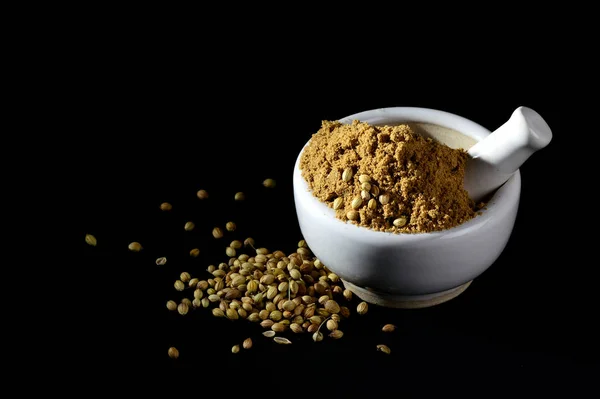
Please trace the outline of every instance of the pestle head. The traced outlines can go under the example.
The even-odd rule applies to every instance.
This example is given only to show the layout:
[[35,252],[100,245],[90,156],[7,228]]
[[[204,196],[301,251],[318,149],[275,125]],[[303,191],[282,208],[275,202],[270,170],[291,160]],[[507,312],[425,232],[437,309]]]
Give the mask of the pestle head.
[[548,145],[552,138],[552,133],[550,128],[543,118],[537,112],[530,108],[522,106],[516,109],[505,123],[485,138],[473,146],[468,150],[469,158],[466,166],[464,187],[474,201],[479,202],[507,181],[512,175],[532,154]]

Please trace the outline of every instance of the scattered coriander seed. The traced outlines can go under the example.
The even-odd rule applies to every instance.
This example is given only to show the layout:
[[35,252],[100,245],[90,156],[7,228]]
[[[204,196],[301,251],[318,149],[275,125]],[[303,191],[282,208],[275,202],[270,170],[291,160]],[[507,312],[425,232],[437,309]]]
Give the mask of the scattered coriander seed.
[[328,300],[324,305],[325,310],[329,312],[330,313],[339,313],[340,311],[340,307],[335,300]]
[[351,301],[353,296],[352,291],[348,290],[350,289],[345,289],[343,292],[343,296],[347,299],[345,300]]
[[250,237],[249,237],[244,240],[244,246],[247,247],[247,246],[254,247],[255,243],[254,239]]
[[387,324],[383,326],[382,329],[383,332],[391,332],[395,331],[396,327],[395,325],[391,324]]
[[362,204],[362,198],[360,197],[354,197],[351,203],[351,207],[355,210],[359,208]]
[[386,345],[382,344],[378,344],[380,345],[377,345],[377,351],[384,352],[382,353],[390,354],[391,352],[390,348]]
[[234,222],[230,221],[226,223],[226,230],[230,232],[231,232],[235,231],[237,226],[236,225]]
[[200,250],[197,248],[192,248],[194,249],[190,250],[190,256],[196,258],[194,257],[198,257],[200,253]]
[[275,180],[271,178],[268,178],[263,181],[263,186],[267,188],[273,188],[276,186],[276,182]]
[[230,245],[231,248],[238,249],[242,248],[243,245],[241,241],[237,240],[235,240],[231,242]]
[[219,308],[213,308],[212,311],[213,316],[218,317],[224,317],[225,315],[225,313]]
[[379,202],[383,205],[385,205],[389,203],[390,198],[388,194],[383,194],[379,196]]
[[332,319],[328,319],[326,323],[326,328],[331,331],[333,331],[337,330],[338,326],[338,323]]
[[209,196],[207,191],[202,189],[198,191],[197,192],[197,197],[202,200],[207,199]]
[[192,306],[195,308],[197,308],[201,307],[201,300],[198,298],[194,298],[193,302],[192,300]]
[[245,194],[242,192],[237,192],[234,197],[235,201],[244,201],[245,199]]
[[371,193],[374,197],[378,197],[380,193],[380,190],[378,186],[372,185],[371,188]]
[[305,240],[303,239],[299,241],[297,247],[300,248],[308,248],[308,246]]
[[167,262],[167,258],[165,257],[160,257],[156,259],[156,265],[161,266],[165,265]]
[[352,169],[350,167],[346,167],[348,168],[345,168],[342,174],[342,179],[344,182],[348,182],[352,179],[353,173]]
[[274,337],[273,339],[276,343],[281,344],[292,344],[292,343],[289,339],[281,337]]
[[170,347],[168,350],[168,356],[173,359],[177,359],[179,356],[179,351],[174,347]]
[[88,245],[92,246],[96,246],[97,244],[97,240],[94,235],[90,234],[86,234],[85,237],[85,241]]
[[236,250],[234,248],[230,247],[226,247],[226,248],[225,252],[228,257],[235,257],[236,255]]
[[140,243],[138,242],[131,242],[128,247],[130,251],[134,252],[138,252],[142,250],[142,247]]
[[397,218],[393,221],[393,225],[397,227],[402,227],[406,225],[407,221],[406,217],[402,216],[398,218]]
[[234,345],[231,350],[231,351],[233,354],[237,354],[240,350],[240,346],[238,345]]
[[343,333],[341,330],[335,329],[337,330],[332,331],[329,335],[330,337],[334,339],[338,339],[342,338],[344,334]]
[[198,278],[193,278],[189,280],[188,285],[191,288],[196,288],[197,284],[198,284],[199,280]]
[[224,234],[223,233],[222,229],[218,227],[214,227],[216,228],[213,228],[212,233],[213,237],[217,239],[222,238]]
[[185,223],[184,227],[185,231],[190,231],[194,229],[195,227],[195,226],[194,222],[190,221],[189,221]]
[[339,197],[335,199],[333,203],[333,209],[336,210],[340,209],[342,206],[344,201],[342,197]]
[[267,331],[266,331],[261,334],[264,335],[266,337],[270,338],[275,336],[276,334],[276,332],[271,330]]
[[208,308],[210,304],[210,300],[209,302],[208,298],[202,298],[201,303],[203,308]]
[[348,212],[347,211],[346,217],[350,220],[354,221],[358,220],[360,215],[359,214],[357,211],[353,210]]
[[167,303],[167,308],[169,311],[173,311],[177,310],[177,303],[175,301],[171,300],[170,299]]
[[367,313],[368,309],[368,305],[367,302],[363,301],[357,305],[357,312],[359,315],[363,315]]
[[242,345],[244,349],[249,349],[251,348],[253,343],[251,338],[246,338],[248,339],[244,340]]
[[369,193],[371,189],[371,184],[369,182],[365,182],[361,184],[361,190],[366,191],[370,194],[371,193]]
[[164,202],[160,204],[160,209],[163,211],[170,211],[172,209],[172,205],[168,202]]
[[188,308],[192,306],[192,302],[191,301],[189,298],[183,298],[181,302],[183,304],[187,305],[188,307]]
[[180,275],[180,280],[185,283],[186,282],[190,281],[191,277],[191,275],[187,272],[182,272]]
[[313,334],[312,338],[314,342],[319,342],[323,340],[323,334],[320,332],[318,331]]
[[174,284],[175,289],[178,291],[183,291],[185,288],[185,284],[180,280],[176,280]]
[[182,302],[177,307],[178,312],[182,315],[186,315],[188,313],[189,307],[186,303]]

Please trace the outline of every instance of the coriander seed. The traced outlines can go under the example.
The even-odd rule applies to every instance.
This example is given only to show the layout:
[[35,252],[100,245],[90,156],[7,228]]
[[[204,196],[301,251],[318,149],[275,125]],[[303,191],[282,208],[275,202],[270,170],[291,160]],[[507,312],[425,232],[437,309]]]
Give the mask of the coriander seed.
[[180,280],[185,283],[186,282],[190,281],[191,277],[191,275],[187,272],[182,272],[180,275]]
[[234,345],[231,350],[231,351],[233,354],[237,354],[240,350],[240,346],[238,345]]
[[359,219],[359,213],[356,211],[352,210],[352,211],[347,212],[346,217],[350,220],[355,221]]
[[320,332],[318,331],[313,334],[312,338],[314,342],[319,342],[323,340],[323,334]]
[[343,333],[341,330],[337,330],[337,329],[333,331],[329,334],[330,337],[334,339],[338,339],[342,338],[344,334]]
[[397,218],[393,221],[393,225],[397,227],[402,227],[406,225],[407,221],[406,217],[402,216],[398,218]]
[[367,313],[368,309],[368,305],[367,302],[363,301],[357,305],[357,312],[359,315],[363,315]]
[[178,312],[182,315],[186,315],[188,313],[189,307],[187,304],[188,303],[181,302],[177,307]]
[[230,232],[231,232],[235,231],[237,226],[236,225],[234,222],[230,221],[226,223],[226,230]]
[[373,198],[371,198],[368,203],[367,205],[370,210],[375,210],[377,207],[377,201]]
[[345,168],[342,174],[342,179],[344,182],[348,182],[352,179],[353,173],[352,169],[350,167],[346,167],[348,168]]
[[351,207],[355,210],[359,208],[362,204],[362,198],[360,197],[354,197],[351,203]]
[[242,345],[244,349],[249,349],[251,348],[253,343],[251,338],[246,338],[248,339],[244,340]]
[[207,191],[202,189],[197,191],[197,197],[202,200],[207,199],[209,196]]
[[261,334],[264,335],[266,337],[270,338],[275,336],[276,334],[276,332],[271,330],[267,331],[265,331]]
[[191,249],[189,254],[190,254],[191,257],[195,257],[194,258],[199,256],[200,252],[201,251],[197,248],[192,248],[194,249]]
[[236,250],[234,248],[230,247],[226,247],[226,248],[225,252],[228,257],[232,257],[236,256]]
[[382,353],[390,354],[391,352],[390,348],[386,345],[382,344],[378,344],[380,345],[377,345],[377,351],[384,352]]
[[168,356],[173,359],[177,359],[179,356],[179,351],[174,347],[170,347],[168,350]]
[[163,211],[170,211],[172,209],[172,205],[168,202],[164,202],[160,204],[160,209]]
[[167,308],[169,311],[173,311],[177,310],[177,303],[175,301],[171,300],[170,299],[167,303]]
[[263,186],[267,188],[273,188],[276,186],[276,182],[275,180],[271,178],[268,178],[263,181]]
[[249,237],[244,240],[244,246],[246,247],[251,246],[249,247],[254,247],[255,243],[254,239],[250,237]]
[[224,234],[223,233],[222,229],[218,227],[214,227],[212,231],[212,234],[214,238],[218,239],[222,238]]
[[342,197],[339,197],[335,199],[333,203],[333,209],[336,210],[340,209],[342,206],[344,201]]
[[88,245],[92,246],[96,246],[97,244],[97,240],[94,235],[88,234],[86,234],[85,237],[85,241]]
[[176,280],[174,284],[175,289],[178,291],[183,291],[185,288],[185,284],[180,280]]
[[138,242],[131,242],[128,247],[130,251],[134,252],[138,252],[142,250],[142,247],[140,243]]
[[359,182],[362,183],[369,183],[371,180],[370,176],[365,174],[361,174],[359,177]]
[[167,258],[165,257],[160,257],[155,260],[156,265],[161,266],[165,265],[167,262]]
[[383,326],[382,329],[383,332],[391,332],[395,331],[396,327],[395,325],[391,324],[387,324]]
[[235,201],[244,201],[245,199],[245,194],[242,192],[237,192],[234,197]]
[[195,227],[195,226],[194,222],[190,221],[189,221],[185,223],[184,228],[185,231],[190,231],[194,229]]
[[390,198],[388,194],[383,194],[379,196],[379,202],[383,205],[385,205],[389,203]]
[[289,339],[281,337],[275,337],[273,338],[274,342],[275,342],[279,344],[292,344],[292,343]]

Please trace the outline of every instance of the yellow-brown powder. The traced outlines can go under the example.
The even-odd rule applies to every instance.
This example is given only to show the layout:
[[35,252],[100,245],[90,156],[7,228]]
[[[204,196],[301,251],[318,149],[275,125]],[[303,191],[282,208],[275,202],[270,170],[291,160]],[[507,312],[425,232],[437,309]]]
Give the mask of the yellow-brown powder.
[[[343,124],[337,121],[323,121],[321,127],[312,137],[302,154],[300,164],[302,174],[315,197],[332,207],[335,198],[343,198],[343,203],[336,211],[336,215],[340,220],[348,221],[347,213],[355,209],[359,214],[359,220],[349,222],[375,230],[399,233],[417,233],[444,230],[458,225],[474,217],[477,209],[463,187],[464,171],[468,153],[461,149],[453,149],[430,138],[425,138],[413,132],[408,125],[388,126],[375,126],[356,120],[351,124]],[[360,174],[370,176],[370,187],[362,185],[359,179]],[[346,182],[341,176],[348,167],[352,169],[352,178]],[[403,216],[408,222],[402,227],[394,226],[393,221]],[[361,197],[361,191],[363,200],[358,209],[351,208],[353,199]]]

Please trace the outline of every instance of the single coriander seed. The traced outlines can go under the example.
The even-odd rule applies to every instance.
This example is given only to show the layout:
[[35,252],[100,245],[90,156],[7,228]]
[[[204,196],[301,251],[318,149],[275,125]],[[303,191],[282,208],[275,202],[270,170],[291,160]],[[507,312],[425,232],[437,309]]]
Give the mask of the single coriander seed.
[[235,354],[239,353],[240,349],[240,346],[238,345],[234,345],[231,350],[232,353]]
[[187,272],[182,272],[180,275],[180,280],[185,283],[186,282],[190,281],[191,277],[191,275]]
[[173,311],[177,310],[177,303],[175,301],[171,300],[170,299],[167,303],[167,308],[169,311]]
[[224,234],[223,233],[222,229],[218,227],[214,227],[212,231],[212,234],[214,238],[218,239],[222,238]]
[[178,291],[183,291],[185,288],[185,284],[180,280],[176,280],[174,284],[175,289]]
[[190,221],[189,221],[185,223],[184,227],[185,231],[190,231],[194,229],[195,227],[195,226],[194,222]]
[[172,205],[168,202],[164,202],[160,204],[160,209],[163,211],[170,211],[172,209]]
[[380,345],[377,345],[377,351],[384,352],[382,353],[390,354],[391,352],[390,348],[386,345],[382,344],[378,344]]
[[340,209],[342,206],[344,201],[342,197],[339,197],[335,199],[333,203],[333,209],[336,210]]
[[174,347],[170,347],[168,350],[168,356],[173,359],[177,359],[179,356],[179,351]]
[[188,313],[189,307],[187,303],[183,302],[178,305],[177,309],[180,315],[185,315]]
[[379,196],[379,202],[383,205],[385,205],[389,203],[390,198],[388,194],[383,194]]
[[397,227],[402,227],[406,225],[407,221],[406,217],[402,216],[398,218],[397,218],[393,221],[393,225]]
[[350,220],[355,221],[359,219],[359,213],[356,211],[352,210],[352,211],[347,212],[346,217]]
[[368,204],[367,205],[370,210],[375,210],[377,207],[377,201],[373,198],[371,198],[368,202]]
[[346,167],[348,168],[345,168],[342,174],[342,179],[344,182],[348,182],[352,179],[353,173],[352,169],[350,167]]
[[248,339],[244,340],[242,345],[244,349],[249,349],[251,348],[253,343],[251,338],[246,338]]
[[225,251],[227,256],[230,257],[235,257],[236,255],[236,250],[234,248],[230,247],[226,247],[226,251]]
[[226,230],[230,232],[231,232],[235,231],[237,226],[236,225],[234,222],[231,221],[226,223]]
[[207,191],[202,189],[198,191],[197,192],[197,197],[202,200],[207,199],[209,196]]
[[363,315],[367,313],[368,309],[368,304],[364,301],[360,302],[357,307],[357,312],[359,315]]
[[354,197],[351,203],[351,207],[355,210],[359,208],[362,204],[362,198],[360,197]]
[[387,324],[383,326],[382,329],[383,332],[391,332],[395,331],[396,327],[395,325],[391,324]]
[[359,177],[359,181],[361,184],[364,183],[370,183],[371,179],[369,175],[363,174],[362,173]]
[[267,188],[273,188],[276,186],[276,182],[275,180],[271,178],[268,178],[263,181],[263,186]]
[[254,247],[255,243],[254,239],[250,237],[249,237],[244,240],[244,246],[246,247],[251,246],[249,247]]
[[167,262],[167,258],[165,257],[160,257],[156,259],[156,265],[161,266],[165,265]]
[[142,247],[140,243],[138,242],[131,242],[128,247],[130,251],[134,252],[138,252],[142,250]]
[[200,253],[200,250],[197,248],[192,248],[194,249],[190,250],[190,256],[196,258],[194,257],[198,257]]
[[88,245],[92,246],[96,246],[97,244],[97,239],[91,234],[86,234],[85,237],[85,241]]
[[245,194],[242,192],[237,192],[234,197],[235,201],[244,201],[245,199]]

